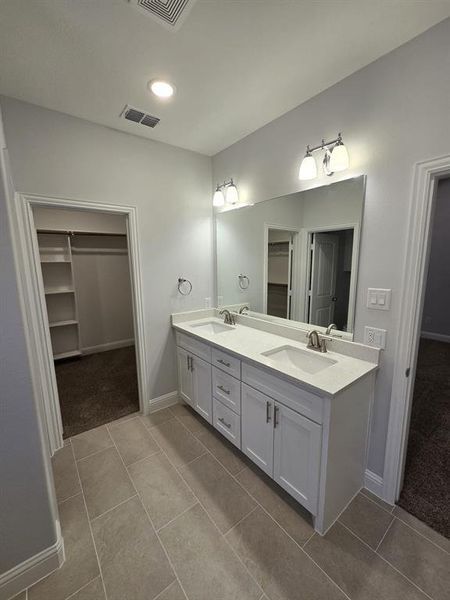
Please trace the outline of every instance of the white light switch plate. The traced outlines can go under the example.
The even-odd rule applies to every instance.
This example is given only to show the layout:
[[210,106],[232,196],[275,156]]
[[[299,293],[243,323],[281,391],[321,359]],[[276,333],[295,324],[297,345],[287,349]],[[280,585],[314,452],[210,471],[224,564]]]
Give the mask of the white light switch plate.
[[376,328],[368,326],[365,326],[364,339],[364,343],[367,345],[376,347],[381,349],[385,349],[386,343],[386,335],[387,331],[383,329]]
[[390,310],[391,300],[391,289],[372,288],[368,288],[367,301],[367,308],[371,309],[380,310]]
[[204,308],[207,309],[211,308],[211,298],[206,296],[204,304]]

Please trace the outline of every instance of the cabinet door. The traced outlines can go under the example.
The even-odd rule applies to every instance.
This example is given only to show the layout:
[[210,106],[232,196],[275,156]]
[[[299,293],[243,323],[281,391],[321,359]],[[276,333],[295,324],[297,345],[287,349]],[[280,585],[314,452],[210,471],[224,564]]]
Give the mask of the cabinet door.
[[241,408],[241,448],[244,453],[264,471],[271,476],[273,476],[273,412],[274,402],[271,398],[242,383]]
[[193,391],[193,408],[204,418],[210,423],[212,423],[212,383],[211,364],[195,356],[190,355]]
[[191,362],[191,358],[187,351],[177,346],[177,357],[178,379],[179,394],[187,403],[193,406],[193,393],[192,374],[190,368]]
[[322,432],[322,427],[288,408],[275,402],[274,427],[274,480],[313,514],[317,514],[317,507],[320,467]]

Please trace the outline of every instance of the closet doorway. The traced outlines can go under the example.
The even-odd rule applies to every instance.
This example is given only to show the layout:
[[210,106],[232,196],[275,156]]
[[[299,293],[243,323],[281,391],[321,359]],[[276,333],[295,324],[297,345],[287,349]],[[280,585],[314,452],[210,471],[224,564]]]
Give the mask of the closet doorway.
[[416,367],[406,454],[406,460],[400,496],[397,502],[400,506],[446,537],[450,537],[450,522],[448,502],[450,495],[450,480],[448,475],[450,431],[450,243],[448,232],[450,228],[450,177],[437,182],[434,211],[430,232],[430,254],[425,286],[418,355]]
[[140,410],[136,362],[132,288],[128,248],[126,216],[48,207],[34,207],[33,212],[39,251],[39,257],[47,315],[47,321],[53,355],[64,439]]

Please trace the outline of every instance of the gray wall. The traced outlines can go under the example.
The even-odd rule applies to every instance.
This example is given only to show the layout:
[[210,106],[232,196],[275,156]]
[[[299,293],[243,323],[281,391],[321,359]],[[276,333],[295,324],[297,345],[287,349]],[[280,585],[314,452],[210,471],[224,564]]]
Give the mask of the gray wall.
[[0,116],[0,234],[0,397],[0,574],[55,543],[56,539],[55,513],[52,503],[52,482],[47,481],[41,431],[34,402],[23,322],[20,306],[7,212],[3,150]]
[[433,224],[430,260],[427,281],[422,324],[422,331],[450,337],[450,212],[450,178],[439,181],[436,197],[435,211]]
[[[143,296],[145,315],[145,339],[149,369],[150,398],[154,398],[176,390],[177,384],[174,341],[170,326],[170,313],[202,307],[206,297],[212,297],[212,244],[211,159],[198,154],[116,131],[73,117],[2,96],[1,101],[6,136],[16,188],[20,192],[135,206],[138,211],[139,238],[143,272]],[[181,274],[193,282],[193,293],[186,298],[177,293],[177,279]]]
[[[355,330],[355,341],[363,341],[364,324],[388,329],[387,344],[378,375],[370,445],[369,468],[377,474],[383,475],[386,437],[389,412],[395,343],[401,307],[399,303],[405,255],[405,238],[414,163],[448,153],[450,80],[446,75],[450,69],[450,18],[351,76],[213,157],[214,181],[222,181],[230,175],[251,200],[258,201],[280,196],[323,184],[328,178],[323,176],[313,182],[298,182],[298,169],[306,144],[318,144],[322,137],[333,137],[341,130],[349,151],[351,169],[334,176],[334,180],[367,173],[366,197],[363,223]],[[367,310],[365,300],[368,287],[384,287],[393,289],[391,312]]]

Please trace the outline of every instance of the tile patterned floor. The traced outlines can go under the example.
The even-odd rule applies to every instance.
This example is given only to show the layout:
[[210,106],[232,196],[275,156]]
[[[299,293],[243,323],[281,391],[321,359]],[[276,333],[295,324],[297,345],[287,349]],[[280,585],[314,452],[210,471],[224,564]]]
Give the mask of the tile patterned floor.
[[324,538],[314,533],[309,515],[189,408],[180,405],[145,417],[134,415],[72,438],[54,458],[54,474],[67,559],[62,567],[18,596],[17,600],[283,600],[442,600],[450,598],[450,542],[398,507],[394,509],[365,490],[358,495]]

